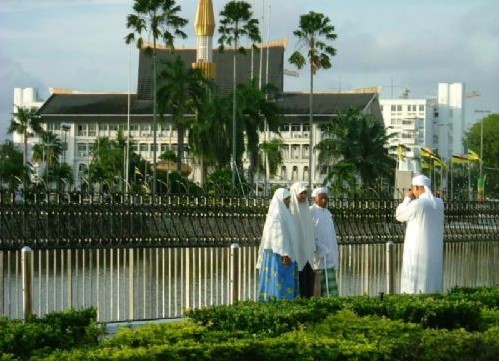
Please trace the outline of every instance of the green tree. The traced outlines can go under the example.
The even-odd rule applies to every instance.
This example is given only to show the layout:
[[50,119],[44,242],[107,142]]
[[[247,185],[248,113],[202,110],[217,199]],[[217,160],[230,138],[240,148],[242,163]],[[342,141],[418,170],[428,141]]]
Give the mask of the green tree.
[[182,161],[184,149],[184,141],[185,133],[193,122],[193,117],[186,117],[186,114],[198,114],[202,104],[206,104],[206,99],[212,86],[211,81],[205,78],[201,70],[186,67],[179,56],[173,62],[166,62],[166,68],[158,75],[161,83],[158,89],[159,109],[161,116],[169,110],[172,115],[172,122],[177,132],[177,172],[181,172]]
[[355,189],[360,186],[362,190],[376,189],[381,179],[392,179],[395,166],[395,161],[389,153],[388,142],[392,135],[388,135],[382,123],[370,115],[363,113],[356,109],[352,108],[346,113],[333,118],[326,125],[322,126],[323,138],[316,147],[319,151],[319,165],[329,167],[326,180],[342,192],[348,189]]
[[236,158],[237,139],[236,128],[237,97],[236,88],[237,81],[236,76],[236,58],[237,52],[245,53],[245,48],[239,43],[243,37],[249,38],[253,45],[261,40],[258,20],[252,17],[251,5],[244,1],[229,1],[220,13],[220,24],[218,31],[221,35],[218,40],[220,52],[224,51],[225,45],[232,46],[233,50],[233,85],[232,140],[232,160],[231,164],[232,174],[232,186],[235,187],[236,181]]
[[16,106],[16,112],[14,112],[8,130],[8,134],[16,133],[21,135],[23,140],[24,149],[23,154],[23,165],[26,166],[27,160],[27,139],[33,134],[30,134],[30,130],[37,134],[41,131],[41,128],[39,119],[36,115],[38,109],[31,107],[22,107]]
[[40,142],[33,146],[33,160],[39,164],[44,164],[44,170],[41,176],[47,190],[48,190],[49,184],[54,181],[58,181],[53,171],[59,164],[59,160],[63,152],[63,144],[57,135],[49,131],[41,131],[39,138]]
[[106,183],[110,189],[112,184],[116,183],[117,178],[122,178],[124,170],[124,160],[126,141],[122,129],[120,129],[115,140],[107,137],[100,137],[94,142],[92,150],[92,158],[90,168],[91,181],[93,182]]
[[281,148],[283,144],[283,140],[280,138],[273,138],[272,140],[266,141],[261,144],[261,155],[262,155],[259,159],[258,167],[260,171],[264,173],[266,170],[266,161],[267,161],[270,174],[272,176],[276,175],[279,167],[283,161],[282,157]]
[[330,58],[336,55],[336,49],[328,44],[338,38],[334,31],[334,26],[331,24],[330,19],[322,14],[311,11],[310,13],[300,16],[299,27],[292,33],[297,37],[302,48],[307,50],[306,57],[302,54],[300,50],[293,52],[289,59],[290,63],[295,65],[298,69],[302,69],[308,61],[310,72],[309,110],[309,179],[308,181],[310,189],[312,186],[312,178],[313,174],[312,163],[313,151],[312,153],[313,143],[313,106],[314,76],[318,70],[331,68]]
[[[238,85],[238,103],[240,104],[238,118],[242,120],[242,127],[237,127],[237,144],[246,145],[246,151],[250,161],[249,170],[249,182],[253,184],[253,176],[258,163],[259,153],[259,134],[266,130],[266,123],[269,132],[279,133],[279,127],[282,123],[283,119],[283,112],[280,106],[273,100],[268,100],[274,98],[267,95],[275,95],[276,90],[272,85],[267,85],[263,90],[259,89],[258,80],[255,78],[244,84]],[[236,155],[237,165],[241,165],[241,154],[244,149],[240,146],[240,152]],[[242,141],[246,136],[246,142]]]
[[127,45],[135,41],[137,48],[142,49],[144,44],[143,34],[147,34],[152,37],[153,43],[153,49],[148,45],[145,50],[147,54],[152,54],[153,58],[153,194],[156,194],[156,162],[157,140],[157,89],[156,85],[157,79],[156,67],[157,49],[157,42],[160,38],[171,51],[175,51],[174,40],[177,37],[186,38],[187,36],[181,29],[187,24],[187,20],[176,15],[181,11],[181,7],[177,5],[175,0],[134,0],[133,9],[135,13],[127,15],[127,28],[132,30],[125,38]]
[[205,164],[214,166],[220,169],[230,166],[231,154],[231,120],[232,95],[228,97],[215,96],[208,103],[203,106],[203,112],[199,113],[190,131],[188,140],[193,153],[196,157],[204,159]]
[[[498,198],[499,186],[498,178],[499,166],[499,118],[498,114],[491,114],[476,123],[466,132],[463,143],[466,148],[475,151],[481,158],[481,140],[482,142],[482,162],[483,174],[486,175],[485,193],[488,198]],[[481,123],[483,128],[481,133]]]
[[2,144],[0,144],[0,189],[3,189],[3,184],[8,183],[9,190],[13,190],[21,179],[25,184],[27,178],[28,180],[29,172],[28,167],[22,165],[23,159],[23,153],[16,148],[15,144],[11,141],[6,141]]

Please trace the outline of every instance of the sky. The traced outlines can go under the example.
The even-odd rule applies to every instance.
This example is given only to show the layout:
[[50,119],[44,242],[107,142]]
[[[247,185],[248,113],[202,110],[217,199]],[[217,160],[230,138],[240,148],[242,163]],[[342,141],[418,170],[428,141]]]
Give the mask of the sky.
[[[375,86],[382,86],[381,99],[397,98],[408,88],[412,98],[436,97],[439,82],[465,82],[466,93],[476,92],[480,95],[465,99],[466,123],[471,124],[479,120],[486,112],[499,113],[499,4],[498,0],[295,0],[247,0],[253,5],[254,15],[262,24],[263,40],[289,39],[285,54],[285,69],[296,70],[287,60],[290,54],[300,47],[292,32],[298,27],[300,16],[311,11],[319,12],[328,17],[335,28],[337,38],[332,44],[338,52],[332,59],[332,69],[319,71],[315,77],[315,91],[342,91]],[[36,87],[43,101],[49,97],[49,87],[71,88],[80,91],[117,92],[136,92],[138,51],[135,47],[125,44],[127,14],[132,13],[132,0],[1,0],[0,5],[0,116],[0,142],[7,138],[7,130],[13,110],[13,88]],[[184,29],[189,38],[176,41],[176,47],[196,47],[193,24],[198,0],[182,0],[177,2],[182,8],[180,15],[190,21]],[[284,76],[284,91],[309,91],[309,76],[307,70],[301,70],[298,77]],[[226,0],[213,0],[216,23]],[[213,47],[217,47],[218,34],[215,33]]]

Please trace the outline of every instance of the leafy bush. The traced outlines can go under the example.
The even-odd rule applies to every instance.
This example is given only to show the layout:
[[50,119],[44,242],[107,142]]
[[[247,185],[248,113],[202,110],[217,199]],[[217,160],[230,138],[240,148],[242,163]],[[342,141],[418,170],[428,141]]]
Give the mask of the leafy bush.
[[86,345],[97,345],[99,337],[103,332],[96,322],[97,313],[95,309],[91,308],[85,310],[77,311],[73,310],[59,313],[48,314],[43,318],[34,317],[26,323],[20,320],[9,320],[4,317],[0,319],[0,354],[11,355],[16,358],[25,359],[36,355],[40,356],[58,349],[69,349]]

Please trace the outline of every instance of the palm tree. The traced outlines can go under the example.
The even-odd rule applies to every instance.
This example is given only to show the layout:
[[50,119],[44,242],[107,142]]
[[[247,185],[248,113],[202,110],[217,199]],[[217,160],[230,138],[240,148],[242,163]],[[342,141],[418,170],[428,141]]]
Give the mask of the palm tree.
[[63,152],[63,144],[61,140],[58,136],[53,133],[49,131],[42,131],[40,134],[40,143],[33,145],[33,160],[38,163],[42,163],[45,162],[45,168],[43,176],[46,180],[46,184],[48,187],[48,183],[54,180],[54,174],[52,169],[59,164],[59,160]]
[[[254,78],[247,83],[239,86],[237,91],[240,115],[239,113],[239,118],[243,120],[243,129],[240,128],[237,136],[238,144],[244,145],[243,136],[246,135],[246,149],[250,160],[249,173],[249,182],[253,184],[253,176],[258,163],[259,151],[259,132],[264,132],[267,124],[269,131],[279,133],[279,128],[283,119],[283,112],[280,107],[274,100],[268,100],[268,94],[277,91],[272,85],[266,85],[263,90],[259,89],[258,80]],[[241,156],[237,156],[237,164],[241,162]],[[275,97],[269,97],[269,99],[273,99]]]
[[359,180],[361,188],[375,187],[381,178],[391,178],[395,168],[395,161],[389,153],[388,144],[392,134],[388,134],[382,123],[371,116],[352,108],[345,114],[340,114],[322,127],[323,140],[318,143],[315,148],[319,150],[319,165],[331,167],[326,179],[338,188],[342,188],[341,183],[353,189],[357,187]]
[[19,166],[23,159],[23,153],[19,150],[18,150],[13,142],[7,139],[3,144],[0,144],[0,190],[2,189],[4,183],[8,182],[9,189],[13,190],[17,183],[16,178],[27,180],[28,179],[29,171],[28,167],[24,166]]
[[175,51],[174,42],[175,37],[187,38],[187,35],[180,29],[186,25],[188,21],[176,15],[181,11],[181,7],[177,5],[175,0],[134,0],[133,10],[136,12],[127,16],[127,28],[133,30],[125,38],[127,45],[134,41],[140,50],[143,46],[144,40],[141,34],[146,33],[152,36],[153,44],[153,49],[148,44],[145,51],[153,56],[153,194],[156,194],[156,165],[157,143],[157,124],[156,75],[157,40],[161,38],[165,44],[171,51]]
[[27,160],[27,140],[30,135],[29,131],[31,130],[37,134],[41,131],[39,119],[36,115],[38,109],[31,107],[24,107],[16,106],[16,112],[12,114],[13,118],[11,120],[8,130],[8,134],[16,133],[22,135],[23,139],[24,148],[23,155],[23,166],[26,166]]
[[283,144],[283,140],[280,138],[274,138],[270,140],[263,142],[261,146],[262,156],[259,160],[258,167],[261,172],[266,172],[266,166],[265,164],[267,160],[270,175],[274,176],[277,174],[278,168],[282,163],[283,161],[281,150]]
[[309,105],[309,173],[308,178],[309,188],[312,189],[312,176],[313,170],[312,166],[313,146],[313,88],[314,90],[313,78],[318,70],[331,68],[330,58],[336,55],[336,49],[327,44],[336,39],[337,35],[334,32],[334,26],[330,23],[330,19],[322,14],[312,11],[300,17],[299,28],[293,33],[307,50],[307,59],[302,55],[300,51],[296,51],[290,56],[289,61],[301,70],[308,61],[310,68],[310,82]]
[[245,50],[239,43],[242,37],[247,37],[251,40],[253,44],[261,41],[258,19],[252,18],[251,5],[243,1],[230,1],[224,7],[220,14],[221,19],[218,31],[221,35],[218,40],[220,52],[224,51],[224,45],[233,46],[233,102],[232,125],[232,162],[231,166],[232,172],[232,186],[235,187],[236,179],[236,111],[237,107],[236,90],[236,57],[237,51],[244,54]]
[[173,62],[166,62],[166,68],[159,74],[159,78],[162,82],[158,90],[157,96],[159,100],[159,110],[162,115],[169,109],[172,115],[172,121],[177,131],[177,171],[181,173],[181,168],[183,156],[185,131],[189,128],[190,121],[185,114],[197,114],[201,105],[206,103],[205,100],[209,93],[208,91],[212,86],[211,81],[205,78],[201,70],[186,67],[179,56]]

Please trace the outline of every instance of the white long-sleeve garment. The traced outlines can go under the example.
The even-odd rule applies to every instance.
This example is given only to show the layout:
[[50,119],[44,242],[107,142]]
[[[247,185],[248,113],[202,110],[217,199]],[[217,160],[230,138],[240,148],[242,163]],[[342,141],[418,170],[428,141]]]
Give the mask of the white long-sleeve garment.
[[396,210],[396,220],[407,223],[404,244],[401,278],[401,293],[411,294],[441,292],[443,291],[443,248],[444,226],[444,205],[442,199],[433,197],[432,193],[428,192],[421,195],[418,199],[412,200],[407,196]]
[[336,233],[331,212],[327,208],[323,208],[315,204],[310,207],[313,222],[316,230],[316,249],[312,265],[311,265],[313,269],[329,269],[333,267],[338,270],[339,260],[339,253]]

